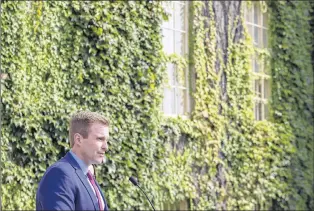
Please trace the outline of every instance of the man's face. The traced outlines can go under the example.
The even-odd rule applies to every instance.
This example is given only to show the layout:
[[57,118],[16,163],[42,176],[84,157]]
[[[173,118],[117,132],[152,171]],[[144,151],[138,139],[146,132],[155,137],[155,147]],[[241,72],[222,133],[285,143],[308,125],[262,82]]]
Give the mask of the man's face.
[[100,123],[94,123],[90,125],[88,132],[88,136],[87,138],[82,140],[81,150],[83,158],[87,165],[96,164],[100,164],[102,163],[104,159],[105,153],[108,149],[108,144],[107,142],[109,138],[109,130],[108,126],[106,126]]

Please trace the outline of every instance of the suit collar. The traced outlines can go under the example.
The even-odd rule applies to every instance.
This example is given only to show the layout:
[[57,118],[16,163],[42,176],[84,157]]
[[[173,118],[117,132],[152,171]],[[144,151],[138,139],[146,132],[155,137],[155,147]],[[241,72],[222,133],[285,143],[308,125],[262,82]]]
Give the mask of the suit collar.
[[86,175],[87,175],[88,170],[88,166],[84,163],[84,161],[79,158],[71,149],[69,152],[78,164],[83,172],[85,176]]
[[77,169],[81,169],[79,165],[75,159],[71,154],[69,151],[64,157],[63,159],[64,159],[72,165],[72,166],[75,170]]

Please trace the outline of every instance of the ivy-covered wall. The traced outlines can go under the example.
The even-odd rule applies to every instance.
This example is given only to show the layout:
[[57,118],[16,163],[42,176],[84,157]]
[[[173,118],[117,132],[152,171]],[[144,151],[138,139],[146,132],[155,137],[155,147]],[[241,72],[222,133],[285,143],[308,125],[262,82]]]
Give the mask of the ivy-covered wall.
[[[1,3],[1,70],[9,76],[1,84],[1,139],[1,171],[2,177],[1,196],[3,209],[34,209],[37,184],[47,167],[63,156],[69,148],[67,137],[68,120],[71,113],[79,109],[87,109],[101,112],[111,119],[111,139],[105,165],[97,167],[98,178],[111,210],[150,209],[148,202],[128,180],[131,175],[138,177],[141,184],[155,204],[156,209],[164,209],[163,204],[188,199],[190,210],[224,209],[230,210],[239,209],[247,210],[274,209],[314,209],[313,183],[313,62],[313,35],[310,28],[309,15],[312,4],[305,2],[273,2],[261,4],[270,14],[270,52],[254,50],[243,21],[243,2],[233,1],[194,1],[190,3],[190,57],[186,60],[174,55],[164,55],[161,42],[161,23],[166,16],[160,3],[155,1],[47,2],[12,2],[6,1]],[[192,92],[194,108],[189,119],[165,117],[160,110],[166,72],[165,65],[167,61],[174,61],[180,68],[188,64],[191,70],[191,78],[195,78]],[[273,117],[267,121],[255,121],[253,113],[253,94],[251,84],[250,58],[255,51],[271,62],[272,90],[271,108]]]
[[63,156],[69,148],[67,131],[70,114],[79,109],[87,109],[104,113],[111,121],[112,126],[111,131],[110,151],[106,165],[98,169],[99,180],[105,192],[112,209],[130,209],[134,207],[142,208],[147,207],[146,201],[127,179],[132,175],[139,177],[144,186],[148,186],[151,179],[150,173],[156,168],[154,153],[156,149],[159,121],[159,107],[161,100],[161,86],[163,75],[161,36],[159,32],[162,19],[162,9],[157,3],[123,2],[52,2],[2,2],[2,38],[1,42],[2,52],[2,72],[7,73],[8,77],[2,84],[2,176],[2,195],[3,209],[34,209],[35,193],[39,180],[48,166]]
[[[292,158],[291,163],[293,194],[288,206],[292,210],[314,210],[314,81],[313,67],[314,63],[313,53],[314,45],[313,28],[311,29],[310,23],[314,21],[313,12],[314,4],[310,2],[292,2],[287,2],[273,3],[269,2],[269,6],[271,15],[270,23],[272,54],[271,61],[273,84],[272,100],[273,116],[273,121],[285,124],[292,128],[293,137],[292,143],[295,147],[296,152]],[[312,13],[312,16],[308,15]]]

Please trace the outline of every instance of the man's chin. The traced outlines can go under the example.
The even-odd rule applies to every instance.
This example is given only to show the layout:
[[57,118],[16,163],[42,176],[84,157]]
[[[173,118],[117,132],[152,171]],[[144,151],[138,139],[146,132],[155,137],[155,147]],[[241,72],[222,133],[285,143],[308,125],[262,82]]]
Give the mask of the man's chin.
[[95,160],[95,164],[100,164],[104,163],[104,158],[100,159]]

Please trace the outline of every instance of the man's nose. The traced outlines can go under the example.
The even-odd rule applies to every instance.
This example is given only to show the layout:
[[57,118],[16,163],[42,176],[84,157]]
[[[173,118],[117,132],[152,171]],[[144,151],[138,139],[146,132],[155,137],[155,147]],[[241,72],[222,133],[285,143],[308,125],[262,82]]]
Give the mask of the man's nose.
[[105,151],[108,151],[108,145],[106,141],[105,141],[103,145],[102,146],[103,149],[105,149]]

